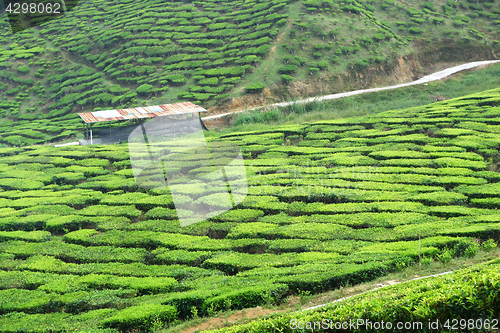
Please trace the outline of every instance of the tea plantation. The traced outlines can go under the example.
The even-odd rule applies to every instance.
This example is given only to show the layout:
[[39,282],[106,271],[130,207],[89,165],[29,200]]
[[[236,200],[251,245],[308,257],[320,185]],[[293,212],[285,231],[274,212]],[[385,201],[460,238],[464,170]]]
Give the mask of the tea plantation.
[[[366,281],[403,269],[418,260],[420,237],[422,256],[428,260],[448,260],[454,256],[473,256],[482,242],[500,238],[498,151],[500,143],[500,92],[499,88],[411,109],[389,111],[374,115],[279,127],[258,132],[236,132],[208,137],[209,142],[230,142],[240,146],[244,154],[248,180],[248,195],[236,208],[181,229],[169,190],[145,190],[137,187],[131,168],[127,145],[0,148],[0,332],[42,332],[53,331],[116,332],[134,329],[151,330],[198,315],[209,316],[221,310],[281,303],[287,296],[306,291],[316,293]],[[208,203],[214,211],[220,210],[215,187],[198,192],[196,201]],[[179,160],[171,166],[183,170],[187,162]],[[207,170],[193,168],[190,173],[201,174]]]
[[[495,260],[456,272],[448,276],[431,278],[422,281],[413,281],[351,298],[338,303],[334,303],[317,310],[274,317],[249,324],[211,332],[227,333],[246,332],[316,332],[320,331],[379,332],[383,331],[406,332],[450,332],[454,331],[467,332],[488,332],[497,331],[500,302],[499,288],[500,280],[500,260]],[[398,324],[406,325],[407,329],[396,329]],[[342,326],[352,328],[348,330],[338,329]],[[390,323],[394,329],[386,329]]]
[[[287,86],[295,81],[307,84],[321,80],[338,82],[335,93],[346,89],[338,76],[349,72],[354,77],[370,69],[384,76],[398,66],[401,55],[432,52],[439,57],[441,47],[446,47],[443,57],[432,61],[463,61],[474,58],[491,58],[500,51],[500,6],[498,1],[454,0],[418,1],[408,2],[395,0],[300,0],[219,1],[211,0],[189,2],[181,1],[82,0],[67,2],[67,6],[75,7],[62,16],[37,27],[13,33],[6,14],[0,18],[0,144],[7,146],[26,146],[81,137],[81,123],[75,112],[153,105],[189,100],[208,108],[248,94],[261,94],[264,88],[283,89],[274,99],[288,98]],[[39,22],[44,18],[27,13],[23,19]],[[334,93],[322,90],[313,93]]]

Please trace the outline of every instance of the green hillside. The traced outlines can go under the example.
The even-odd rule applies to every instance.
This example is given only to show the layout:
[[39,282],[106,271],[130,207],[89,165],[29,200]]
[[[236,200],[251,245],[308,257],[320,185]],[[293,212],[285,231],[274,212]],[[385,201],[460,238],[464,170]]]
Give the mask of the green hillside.
[[[335,325],[348,327],[353,323],[349,332],[379,332],[383,331],[406,332],[486,332],[497,331],[500,300],[498,287],[500,282],[500,260],[496,260],[456,272],[450,275],[409,282],[348,299],[340,303],[335,303],[312,311],[290,314],[230,328],[211,332],[230,333],[243,332],[247,333],[266,332],[315,332],[322,331],[329,332],[340,331],[335,329]],[[401,329],[397,329],[397,323],[401,323]],[[393,329],[386,329],[391,325]]]
[[[497,1],[455,0],[415,1],[410,3],[393,0],[358,1],[354,0],[294,0],[169,2],[120,0],[116,1],[84,0],[63,16],[40,26],[13,34],[5,14],[0,19],[0,143],[9,146],[24,146],[81,137],[81,123],[74,113],[79,112],[191,100],[209,109],[249,94],[262,95],[265,87],[272,88],[271,97],[275,100],[287,98],[294,83],[331,82],[335,87],[335,93],[346,89],[339,75],[346,72],[354,78],[372,70],[381,78],[396,67],[400,56],[432,53],[433,61],[493,58],[500,49],[500,5]],[[357,84],[366,85],[376,81],[366,74]],[[330,88],[326,84],[324,90],[310,93],[328,93]],[[27,14],[27,18],[40,22],[40,18]]]
[[[425,261],[440,260],[445,262],[456,256],[474,256],[480,247],[500,238],[498,151],[500,143],[500,88],[410,109],[388,111],[374,115],[279,127],[255,132],[212,133],[209,142],[229,142],[242,146],[249,184],[247,197],[236,208],[205,221],[181,228],[168,190],[139,190],[133,178],[127,145],[0,148],[0,332],[44,332],[48,331],[113,332],[132,330],[154,330],[196,316],[210,316],[222,310],[281,303],[287,296],[332,290],[348,283],[352,285],[404,269],[418,260],[420,237],[422,254]],[[197,202],[206,202],[217,212],[221,203],[213,198],[216,187],[208,186],[198,194]],[[202,167],[189,171],[196,176],[205,171]],[[185,162],[180,160],[171,167],[186,168]]]

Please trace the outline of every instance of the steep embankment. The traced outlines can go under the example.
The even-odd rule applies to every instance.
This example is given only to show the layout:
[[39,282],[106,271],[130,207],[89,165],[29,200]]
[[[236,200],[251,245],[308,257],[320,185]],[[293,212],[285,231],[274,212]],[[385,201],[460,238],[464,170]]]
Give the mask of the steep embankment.
[[500,260],[494,260],[489,262],[443,276],[409,282],[371,292],[320,308],[300,313],[288,313],[257,321],[250,324],[236,326],[209,332],[218,333],[233,333],[296,332],[298,328],[303,332],[340,332],[424,332],[449,331],[452,327],[461,332],[495,332],[499,331],[500,297],[497,287],[500,283]]
[[[341,98],[360,94],[380,91],[392,89],[430,82],[446,78],[456,73],[470,69],[483,68],[486,66],[499,62],[500,60],[491,60],[487,61],[482,61],[472,62],[448,68],[441,71],[430,74],[411,82],[377,88],[364,89],[328,95],[318,96],[311,98],[302,99],[291,102],[282,102],[263,106],[267,109],[274,107],[279,107],[288,106],[296,103],[300,104],[315,101],[322,101]],[[229,112],[206,116],[202,118],[205,122],[210,121],[214,121],[220,118],[236,113],[253,110],[259,107],[245,107],[245,110],[234,109]]]
[[415,81],[436,71],[440,71],[460,63],[481,61],[498,58],[497,53],[491,49],[487,48],[466,46],[462,49],[457,46],[453,46],[451,42],[447,41],[448,45],[437,48],[432,51],[421,49],[412,54],[395,58],[380,64],[373,64],[362,69],[347,68],[346,72],[335,74],[326,74],[313,79],[308,78],[304,80],[285,84],[281,82],[265,88],[261,94],[248,94],[230,99],[224,103],[209,108],[210,115],[235,112],[275,104],[281,104],[281,100],[299,100],[309,97],[319,97],[331,94],[396,85],[406,82]]

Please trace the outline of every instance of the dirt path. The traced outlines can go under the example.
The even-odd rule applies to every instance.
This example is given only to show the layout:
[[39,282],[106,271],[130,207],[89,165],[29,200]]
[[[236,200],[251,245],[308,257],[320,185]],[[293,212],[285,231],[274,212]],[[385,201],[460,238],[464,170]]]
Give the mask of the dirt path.
[[404,281],[400,282],[392,280],[389,280],[385,282],[388,284],[380,284],[380,287],[369,290],[364,292],[349,296],[345,297],[326,303],[303,309],[300,311],[305,311],[314,309],[325,306],[330,304],[339,302],[353,297],[359,295],[374,291],[380,289],[397,284],[422,279],[433,277],[435,277],[448,274],[453,273],[453,271],[449,271],[441,273],[426,276],[422,277],[419,277]]
[[500,60],[490,60],[484,61],[471,62],[449,68],[423,77],[415,81],[401,84],[378,88],[365,89],[342,93],[321,96],[300,100],[293,102],[285,102],[251,108],[243,111],[235,111],[211,116],[203,117],[202,120],[213,120],[235,113],[245,112],[265,107],[279,107],[288,106],[295,103],[301,104],[316,101],[331,100],[360,94],[393,89],[439,80],[459,72],[462,71],[478,67],[480,68],[486,65],[500,62]]
[[[291,27],[294,20],[293,18],[290,18],[285,29],[282,33],[277,36],[273,46],[269,52],[268,57],[266,60],[267,65],[261,71],[265,72],[273,62],[276,57],[276,51],[277,47],[280,43],[286,33],[290,28]],[[236,92],[240,92],[244,90],[244,87],[240,87],[240,88],[236,90]]]
[[284,31],[280,34],[278,36],[276,39],[275,45],[271,48],[271,50],[269,54],[269,60],[268,58],[269,63],[268,64],[263,70],[264,71],[268,69],[270,63],[272,63],[276,57],[276,51],[277,47],[280,43],[286,33],[290,28],[291,27],[294,20],[292,17],[288,22],[286,27]]
[[275,313],[284,312],[290,310],[279,310],[265,309],[258,306],[258,307],[237,311],[232,314],[226,318],[218,317],[212,318],[198,325],[182,330],[181,333],[196,333],[221,327],[228,323],[231,324],[237,324],[239,321],[247,319],[257,320],[262,317]]
[[[202,323],[182,330],[181,333],[195,333],[222,327],[228,324],[233,324],[250,319],[257,320],[268,315],[284,312],[291,312],[299,302],[299,297],[295,296],[290,298],[290,301],[285,309],[277,310],[269,309],[265,309],[259,306],[234,312],[230,315],[226,317],[218,316],[220,317],[208,318]],[[377,285],[379,287],[371,288],[362,292],[358,292],[357,286],[352,287],[344,291],[346,293],[351,295],[343,297],[325,302],[317,305],[302,309],[296,312],[311,310],[325,306],[334,303],[340,302],[355,296],[363,294],[397,284],[449,274],[454,272],[452,271],[447,271],[445,272],[439,273],[421,277],[418,276],[412,279],[402,281],[388,280],[378,284],[373,284],[373,286]],[[327,292],[323,298],[327,298],[332,294]]]

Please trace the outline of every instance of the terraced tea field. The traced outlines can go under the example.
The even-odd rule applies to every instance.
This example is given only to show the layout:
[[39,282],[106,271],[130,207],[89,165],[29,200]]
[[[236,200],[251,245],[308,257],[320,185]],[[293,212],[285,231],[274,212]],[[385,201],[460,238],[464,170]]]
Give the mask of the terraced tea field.
[[[65,2],[72,10],[54,20],[44,22],[44,15],[4,13],[0,18],[0,144],[7,146],[25,146],[76,138],[81,139],[81,122],[74,113],[170,103],[189,100],[206,108],[218,109],[232,100],[261,99],[269,97],[273,103],[290,98],[299,87],[321,82],[321,88],[310,88],[309,96],[349,90],[348,84],[365,87],[382,84],[376,79],[389,76],[400,66],[401,56],[433,52],[437,57],[430,62],[482,60],[496,58],[500,47],[500,4],[496,1],[461,1],[447,0],[406,2],[391,0],[358,1],[350,0],[262,0],[249,2],[212,0],[189,2],[179,1],[81,0]],[[39,26],[24,30],[14,24],[17,16],[18,22],[30,20]],[[359,79],[347,83],[342,80],[348,75]],[[419,73],[409,73],[403,81]]]
[[[428,260],[447,260],[454,256],[473,256],[482,242],[500,238],[498,151],[500,143],[500,88],[411,109],[389,111],[375,115],[280,127],[258,132],[234,133],[208,137],[209,143],[228,142],[239,145],[244,154],[248,180],[248,195],[236,208],[196,224],[181,228],[169,190],[140,190],[135,183],[126,145],[94,146],[1,148],[0,156],[0,332],[84,331],[89,332],[115,332],[133,329],[152,330],[196,315],[209,316],[221,310],[281,303],[287,296],[307,292],[315,293],[365,281],[403,269],[418,260],[420,237],[422,256]],[[209,187],[198,193],[195,201],[208,203],[214,211],[222,210],[214,188]],[[170,166],[183,170],[187,162],[180,160]],[[201,176],[206,170],[196,167],[190,173]]]
[[356,296],[340,303],[334,303],[319,309],[271,317],[248,324],[209,332],[231,333],[242,332],[252,333],[277,331],[282,332],[295,332],[299,330],[303,332],[325,331],[330,332],[341,330],[341,326],[351,328],[343,331],[360,332],[379,332],[384,331],[407,332],[448,332],[452,331],[475,332],[493,332],[498,331],[499,320],[498,319],[500,299],[498,295],[499,274],[500,264],[499,260],[494,260],[444,276],[406,283]]

